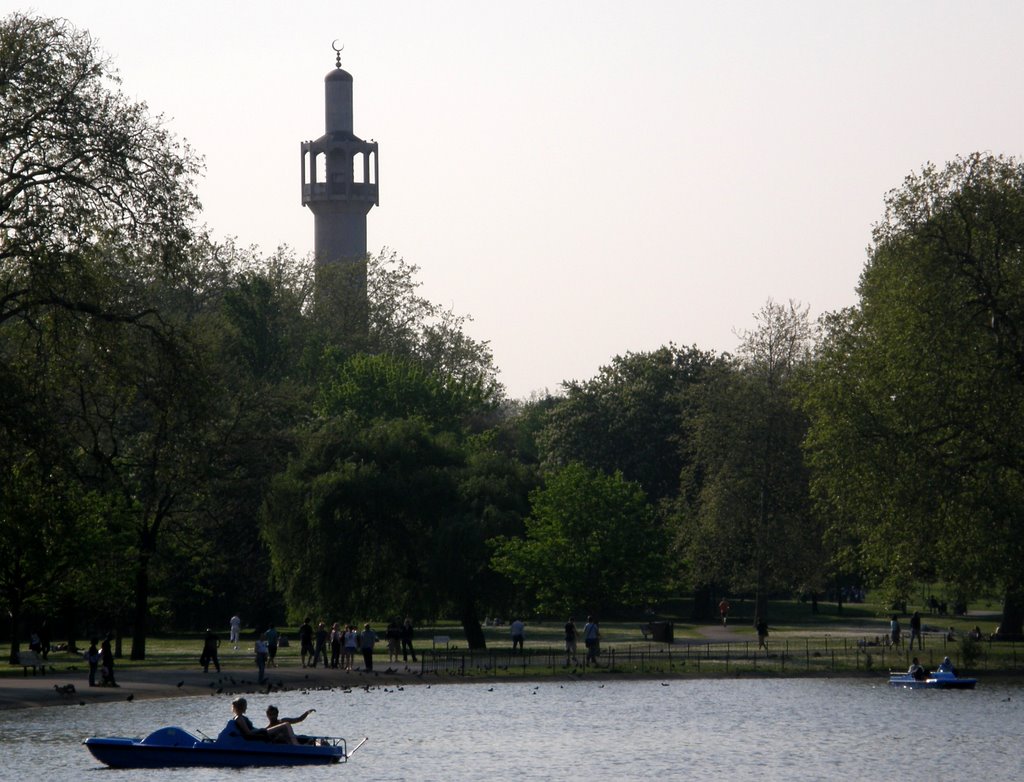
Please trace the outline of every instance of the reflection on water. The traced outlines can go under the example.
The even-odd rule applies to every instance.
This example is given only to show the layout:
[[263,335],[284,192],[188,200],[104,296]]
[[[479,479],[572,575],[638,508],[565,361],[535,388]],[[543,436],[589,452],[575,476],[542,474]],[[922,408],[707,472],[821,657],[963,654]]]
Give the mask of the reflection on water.
[[[998,780],[1024,777],[1020,738],[1024,730],[1024,689],[983,681],[975,692],[893,691],[884,681],[783,679],[622,682],[560,682],[394,686],[250,696],[250,714],[261,717],[267,703],[277,703],[285,715],[316,707],[317,711],[305,724],[311,732],[346,736],[352,745],[364,734],[371,739],[345,767],[328,772],[384,780],[514,780],[541,773],[544,779],[632,780],[642,778],[759,780],[896,778],[900,780],[981,779]],[[278,769],[131,771],[107,771],[80,744],[89,735],[138,736],[167,724],[215,734],[230,716],[228,696],[0,711],[3,778],[61,780],[82,779],[141,780],[274,780],[325,773],[323,769],[296,771]]]

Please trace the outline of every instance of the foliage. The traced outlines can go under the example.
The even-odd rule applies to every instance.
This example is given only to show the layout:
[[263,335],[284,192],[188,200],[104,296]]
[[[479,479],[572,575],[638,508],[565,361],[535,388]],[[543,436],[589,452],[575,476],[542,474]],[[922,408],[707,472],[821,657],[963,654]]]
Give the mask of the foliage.
[[611,608],[643,606],[660,596],[665,580],[664,535],[640,485],[626,480],[620,472],[610,476],[573,462],[547,478],[546,485],[530,494],[531,512],[525,522],[525,538],[495,537],[492,567],[528,589],[535,598],[535,610],[550,615],[578,610],[603,612]]
[[1005,588],[1004,627],[1020,633],[1024,610],[1024,527],[1022,380],[1024,373],[1024,166],[1011,158],[974,154],[940,168],[929,164],[887,197],[885,219],[876,227],[869,262],[860,280],[858,306],[831,320],[806,405],[813,422],[807,444],[815,473],[815,492],[836,527],[850,528],[865,563],[893,582],[935,574],[954,583],[960,593],[976,592],[981,582],[1001,582]]
[[565,396],[554,404],[539,439],[547,466],[556,467],[575,461],[608,473],[618,470],[628,479],[640,483],[653,501],[674,497],[679,487],[679,474],[688,462],[688,444],[680,442],[680,430],[689,413],[684,391],[699,382],[716,360],[713,355],[693,348],[682,349],[670,344],[649,353],[630,353],[616,358],[590,381],[565,383]]
[[690,394],[698,412],[688,433],[696,456],[691,488],[680,495],[676,545],[690,569],[690,577],[696,585],[717,584],[728,590],[756,593],[759,613],[764,619],[768,593],[775,590],[794,591],[806,586],[817,587],[821,576],[821,533],[810,511],[806,473],[800,448],[807,421],[796,405],[797,382],[806,367],[815,332],[805,308],[768,302],[757,315],[758,329],[744,333],[737,359],[721,366]]

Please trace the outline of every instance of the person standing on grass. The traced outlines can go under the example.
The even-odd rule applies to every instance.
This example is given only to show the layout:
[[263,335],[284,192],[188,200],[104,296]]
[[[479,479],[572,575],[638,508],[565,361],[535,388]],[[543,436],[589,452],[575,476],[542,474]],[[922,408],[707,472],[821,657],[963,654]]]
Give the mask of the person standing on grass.
[[512,643],[512,651],[514,652],[518,646],[519,652],[523,652],[524,640],[524,624],[521,619],[517,618],[511,622],[510,628]]
[[584,640],[587,651],[586,659],[588,663],[598,665],[599,645],[600,635],[598,622],[596,618],[592,616],[588,616],[588,620],[584,629]]
[[263,684],[266,680],[265,673],[268,656],[268,647],[266,637],[266,633],[262,633],[255,643],[255,656],[258,672],[258,684]]
[[229,621],[230,631],[230,642],[235,650],[239,649],[241,622],[240,617],[236,614],[231,617]]
[[359,636],[359,645],[363,655],[365,670],[370,673],[373,669],[373,653],[374,643],[378,640],[378,636],[371,628],[370,624],[366,623],[362,632]]
[[315,636],[315,650],[313,656],[312,668],[316,668],[321,658],[326,669],[328,667],[327,648],[329,634],[323,621],[319,621]]
[[358,635],[356,627],[353,623],[346,626],[343,638],[343,658],[346,671],[351,671],[354,664],[355,653],[358,647]]
[[406,616],[401,629],[401,642],[403,661],[407,661],[410,653],[414,663],[417,659],[413,646],[413,627],[411,617]]
[[767,622],[763,619],[759,617],[755,619],[755,628],[758,638],[758,649],[764,648],[766,652],[768,651],[767,640],[766,640],[769,634]]
[[300,651],[300,655],[302,667],[306,668],[308,664],[315,664],[313,644],[313,630],[311,624],[311,618],[307,616],[299,629]]
[[96,686],[96,676],[100,661],[100,652],[98,648],[98,638],[92,638],[88,649],[85,655],[85,658],[89,668],[88,681],[88,685],[92,687]]
[[578,632],[572,617],[570,617],[564,628],[565,634],[566,668],[571,660],[573,664],[578,664],[577,653],[577,642]]
[[266,636],[268,651],[268,662],[272,667],[276,667],[276,655],[278,650],[279,634],[274,625],[270,625],[266,632]]
[[216,635],[210,628],[207,628],[200,660],[204,673],[208,672],[209,665],[212,663],[218,673],[221,671],[218,654],[219,640]]
[[921,614],[916,610],[911,617],[909,624],[911,633],[910,640],[910,649],[913,649],[915,638],[917,641],[919,650],[923,650],[923,646],[921,630]]

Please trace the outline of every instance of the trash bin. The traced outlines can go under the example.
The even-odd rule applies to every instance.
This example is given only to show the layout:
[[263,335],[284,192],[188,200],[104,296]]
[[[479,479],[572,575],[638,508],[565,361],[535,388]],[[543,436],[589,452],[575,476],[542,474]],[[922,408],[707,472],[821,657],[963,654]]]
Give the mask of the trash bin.
[[652,640],[656,642],[669,643],[674,643],[674,626],[672,622],[664,621],[658,622],[650,622],[649,625]]

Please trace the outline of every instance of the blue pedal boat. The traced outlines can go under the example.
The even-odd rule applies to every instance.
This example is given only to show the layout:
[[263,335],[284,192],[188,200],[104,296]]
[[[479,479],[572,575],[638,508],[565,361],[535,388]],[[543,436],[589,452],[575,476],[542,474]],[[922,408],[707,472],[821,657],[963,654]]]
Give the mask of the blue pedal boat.
[[918,679],[908,673],[894,673],[890,675],[889,682],[891,686],[915,689],[974,689],[977,683],[976,678],[960,677],[949,671],[938,670],[928,674],[926,677]]
[[115,768],[224,767],[321,765],[344,762],[368,739],[363,739],[349,753],[345,739],[332,737],[303,737],[309,742],[296,745],[247,740],[237,736],[220,736],[216,739],[198,737],[179,727],[163,727],[142,739],[93,737],[85,740],[84,744],[98,761]]

